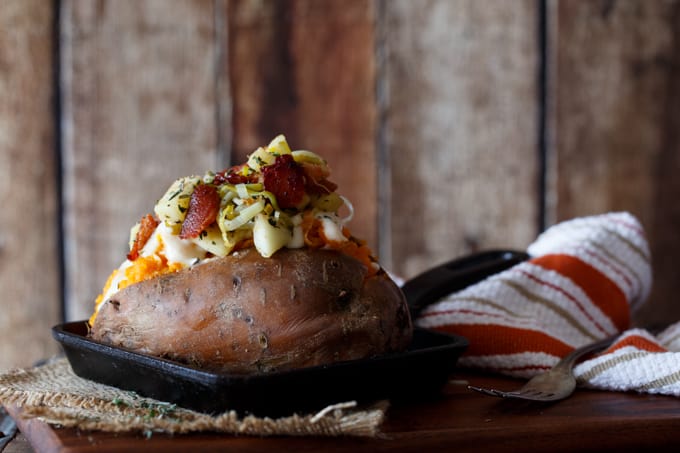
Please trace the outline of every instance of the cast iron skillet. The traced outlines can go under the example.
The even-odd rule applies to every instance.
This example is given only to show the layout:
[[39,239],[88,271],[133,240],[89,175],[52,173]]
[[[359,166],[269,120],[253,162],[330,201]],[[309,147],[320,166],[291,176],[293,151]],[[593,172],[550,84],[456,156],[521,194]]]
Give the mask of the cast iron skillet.
[[[440,391],[469,343],[465,338],[416,328],[412,343],[406,352],[287,371],[246,375],[209,372],[172,361],[142,354],[92,341],[87,336],[88,330],[86,320],[56,325],[52,330],[53,336],[61,345],[75,373],[81,377],[205,413],[220,413],[227,410],[273,417],[318,410],[330,404],[352,400],[360,403],[388,399],[396,402],[426,397]],[[526,259],[527,255],[520,252],[500,250],[479,253],[442,264],[406,282],[403,287],[413,318],[425,307],[449,293],[463,288]]]
[[473,254],[447,262],[432,268],[405,282],[402,288],[408,303],[412,318],[416,318],[422,309],[443,297],[480,281],[489,276],[500,272],[528,259],[529,255],[523,252],[508,250],[490,250]]

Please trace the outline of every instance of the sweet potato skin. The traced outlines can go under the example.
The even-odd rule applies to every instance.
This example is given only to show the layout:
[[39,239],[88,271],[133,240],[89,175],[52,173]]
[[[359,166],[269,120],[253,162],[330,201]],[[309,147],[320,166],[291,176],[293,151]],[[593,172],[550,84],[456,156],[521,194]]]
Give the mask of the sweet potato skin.
[[411,341],[412,325],[405,299],[400,290],[384,272],[365,279],[366,269],[358,260],[332,250],[281,250],[269,258],[263,258],[252,248],[226,257],[210,260],[193,267],[128,286],[114,295],[102,306],[90,331],[90,337],[97,341],[183,362],[202,369],[235,373],[255,373],[304,367],[362,358],[405,349]]

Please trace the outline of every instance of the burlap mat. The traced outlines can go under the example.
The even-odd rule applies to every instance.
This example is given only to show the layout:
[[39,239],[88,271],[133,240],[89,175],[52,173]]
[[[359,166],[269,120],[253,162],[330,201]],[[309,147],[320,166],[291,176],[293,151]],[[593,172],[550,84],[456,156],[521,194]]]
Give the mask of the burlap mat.
[[174,434],[194,432],[212,432],[266,436],[280,435],[301,436],[353,436],[374,437],[379,434],[379,428],[384,419],[387,402],[382,402],[360,410],[353,401],[327,407],[315,414],[290,416],[274,419],[266,417],[245,416],[241,418],[233,411],[213,416],[178,407],[172,404],[142,397],[131,392],[93,382],[76,376],[65,358],[55,358],[46,364],[35,368],[14,370],[0,375],[0,404],[22,406],[22,417],[38,418],[50,424],[81,429],[114,432],[140,431],[148,435],[155,432]]

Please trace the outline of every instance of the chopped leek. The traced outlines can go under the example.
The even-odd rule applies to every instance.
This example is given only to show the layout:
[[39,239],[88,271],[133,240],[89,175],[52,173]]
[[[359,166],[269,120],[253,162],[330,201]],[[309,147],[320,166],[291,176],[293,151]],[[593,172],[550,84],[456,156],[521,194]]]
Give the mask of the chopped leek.
[[295,161],[299,163],[309,163],[326,167],[327,163],[324,159],[315,153],[310,151],[304,150],[296,150],[291,153]]
[[324,195],[320,197],[312,203],[313,207],[323,211],[336,212],[344,203],[343,199],[336,193],[329,193],[331,194]]
[[[299,248],[305,246],[301,211],[311,208],[322,223],[326,236],[335,241],[347,240],[342,233],[344,224],[353,218],[354,209],[348,200],[334,192],[322,195],[305,193],[303,198],[294,211],[281,209],[274,194],[266,190],[262,182],[246,182],[233,184],[227,182],[217,183],[215,173],[207,172],[203,177],[193,176],[181,178],[174,182],[154,208],[156,215],[175,235],[179,233],[189,207],[192,192],[198,184],[212,184],[217,188],[220,204],[216,223],[207,228],[197,237],[190,240],[197,246],[215,256],[226,256],[242,240],[253,239],[255,246],[263,256],[270,256],[282,247]],[[247,164],[237,169],[239,175],[247,176],[260,172],[264,166],[273,164],[278,156],[289,154],[297,164],[319,166],[323,176],[329,173],[327,162],[314,152],[303,150],[291,151],[284,135],[278,135],[265,147],[260,147],[248,156]],[[341,218],[338,213],[344,204],[349,211],[347,217]],[[137,226],[131,232],[131,242],[136,234]]]
[[272,154],[276,156],[278,155],[291,154],[291,151],[289,146],[284,135],[279,135],[273,139],[267,147],[267,151]]
[[260,199],[254,203],[242,209],[236,217],[232,219],[229,219],[225,216],[221,216],[220,227],[223,233],[226,231],[233,231],[243,226],[251,220],[264,209],[265,205],[264,200]]
[[219,257],[223,257],[227,255],[230,250],[227,247],[223,239],[222,232],[214,223],[205,230],[197,237],[192,239],[191,241],[203,249]]

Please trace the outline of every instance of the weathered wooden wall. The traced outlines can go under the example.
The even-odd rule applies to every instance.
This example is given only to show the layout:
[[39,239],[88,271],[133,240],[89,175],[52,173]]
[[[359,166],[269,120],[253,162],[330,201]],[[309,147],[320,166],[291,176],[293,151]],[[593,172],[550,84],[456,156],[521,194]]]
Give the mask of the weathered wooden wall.
[[217,166],[216,71],[215,13],[213,1],[116,1],[62,0],[60,30],[63,146],[64,208],[64,237],[66,272],[66,314],[69,319],[85,319],[91,311],[90,299],[101,291],[101,281],[123,260],[130,226],[147,213],[178,175],[201,173]]
[[55,124],[54,120],[53,47],[54,10],[51,4],[40,0],[6,2],[0,3],[0,198],[3,202],[0,214],[0,367],[27,365],[32,361],[57,351],[57,346],[51,339],[49,328],[60,318],[60,271],[59,266],[57,158],[54,152]]
[[61,319],[62,284],[65,318],[80,319],[88,316],[105,277],[124,257],[128,230],[177,176],[227,167],[279,133],[285,133],[294,147],[315,150],[329,159],[336,182],[357,207],[353,233],[367,239],[385,266],[408,278],[431,265],[471,251],[494,247],[524,248],[544,226],[576,216],[625,209],[642,219],[653,250],[656,283],[652,298],[638,318],[642,323],[680,318],[680,306],[673,301],[680,284],[674,276],[675,257],[680,255],[680,240],[675,232],[680,221],[677,134],[679,124],[680,3],[675,0],[526,0],[511,2],[500,0],[63,0],[41,1],[3,0],[0,4],[0,191],[4,204],[0,220],[0,368],[30,363],[57,351],[48,329]]
[[536,2],[532,0],[517,2],[439,1],[417,2],[405,1],[384,1],[383,12],[384,80],[386,91],[384,125],[391,177],[387,190],[389,198],[389,221],[385,228],[390,243],[382,244],[389,266],[402,275],[413,275],[431,265],[465,253],[488,247],[525,247],[538,232],[540,204],[537,139],[537,89],[538,42]]
[[556,1],[549,3],[549,20],[552,25],[550,38],[551,104],[549,111],[551,134],[548,161],[548,223],[579,216],[614,210],[628,210],[639,218],[645,228],[651,246],[654,274],[654,287],[650,301],[636,317],[643,323],[669,322],[680,317],[680,307],[676,295],[680,289],[676,271],[680,248],[677,232],[680,227],[680,182],[675,174],[680,168],[680,97],[680,4],[676,1],[627,0],[623,1]]

